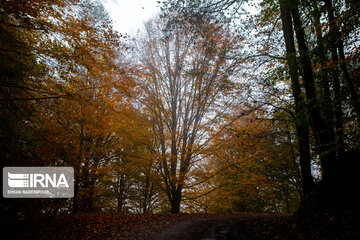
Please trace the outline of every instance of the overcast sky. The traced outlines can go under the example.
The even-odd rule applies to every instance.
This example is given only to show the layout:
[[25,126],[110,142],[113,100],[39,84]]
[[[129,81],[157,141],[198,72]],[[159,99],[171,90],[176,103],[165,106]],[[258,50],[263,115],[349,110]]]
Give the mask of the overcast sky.
[[109,13],[114,23],[114,28],[122,34],[127,33],[131,35],[137,31],[143,24],[143,22],[150,19],[157,14],[161,10],[157,7],[160,5],[156,2],[159,0],[102,0],[104,3],[106,9]]

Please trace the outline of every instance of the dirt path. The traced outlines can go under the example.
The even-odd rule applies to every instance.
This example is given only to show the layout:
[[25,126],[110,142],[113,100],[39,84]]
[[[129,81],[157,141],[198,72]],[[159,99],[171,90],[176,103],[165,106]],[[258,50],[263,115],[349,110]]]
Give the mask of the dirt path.
[[280,231],[279,226],[286,220],[283,216],[279,218],[278,217],[262,215],[235,215],[231,216],[218,216],[203,218],[198,218],[176,222],[165,228],[154,236],[153,240],[220,240],[265,239],[284,239]]

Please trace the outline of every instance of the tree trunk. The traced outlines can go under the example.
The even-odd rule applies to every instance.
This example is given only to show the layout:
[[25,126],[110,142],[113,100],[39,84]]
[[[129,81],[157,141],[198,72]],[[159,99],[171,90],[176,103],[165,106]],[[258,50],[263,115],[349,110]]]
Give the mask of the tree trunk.
[[78,173],[75,173],[74,191],[73,203],[72,208],[72,213],[77,213],[79,210],[78,196],[79,188],[79,178]]
[[77,165],[74,169],[75,171],[74,193],[73,206],[73,210],[72,208],[73,213],[75,213],[79,211],[79,190],[80,172],[83,155],[84,141],[84,119],[81,119],[80,122],[80,126],[79,145],[79,161]]
[[320,154],[322,170],[322,179],[324,184],[328,186],[330,190],[332,184],[337,178],[336,146],[335,143],[335,135],[332,128],[331,129],[321,115],[319,105],[316,94],[314,77],[309,53],[305,38],[305,34],[300,17],[297,4],[293,4],[291,7],[291,14],[292,14],[295,31],[300,54],[300,61],[303,72],[303,80],[309,108],[310,108],[310,115],[313,131],[319,140],[318,153]]
[[150,168],[146,171],[145,182],[144,190],[143,194],[142,211],[143,213],[147,213],[148,212],[151,199],[151,185],[150,172]]
[[121,197],[117,197],[117,213],[122,213],[123,211],[123,199]]
[[317,57],[317,64],[321,65],[321,73],[318,73],[319,82],[322,89],[321,96],[322,96],[319,100],[324,113],[326,117],[327,123],[329,127],[334,128],[334,120],[333,103],[331,97],[330,85],[329,76],[329,72],[327,64],[328,63],[327,52],[324,41],[321,24],[321,9],[319,9],[317,0],[313,2],[315,27],[317,48],[315,52]]
[[176,214],[180,213],[180,209],[181,199],[182,198],[181,193],[181,189],[179,192],[179,189],[175,191],[172,197],[171,206],[171,212],[172,214]]
[[306,117],[304,109],[304,100],[301,95],[301,91],[298,74],[296,67],[296,53],[293,34],[292,23],[291,19],[290,10],[284,2],[280,1],[281,15],[282,22],[283,28],[283,32],[286,46],[287,58],[290,74],[292,86],[292,90],[295,102],[295,124],[297,133],[299,149],[300,161],[301,172],[303,183],[303,191],[304,195],[308,194],[312,190],[314,185],[313,178],[311,174],[311,165],[310,156],[309,141],[308,126]]
[[125,176],[122,174],[118,174],[117,189],[116,195],[117,203],[117,211],[118,213],[122,213],[123,211],[123,207],[125,184]]
[[94,187],[95,182],[93,178],[90,178],[89,181],[88,188],[87,199],[86,198],[87,206],[87,212],[93,212],[94,210],[94,205],[95,185]]
[[337,29],[338,29],[334,20],[334,14],[332,5],[331,1],[327,0],[325,2],[328,14],[328,17],[330,25],[330,29],[329,33],[330,39],[331,53],[332,61],[334,65],[332,68],[332,74],[334,94],[335,116],[335,123],[336,131],[335,129],[336,137],[336,141],[338,156],[338,158],[342,158],[344,154],[344,150],[343,127],[343,117],[341,100],[340,91],[341,93],[339,77],[338,62],[338,57],[336,43],[338,38]]
[[339,43],[338,48],[339,52],[339,56],[341,60],[340,66],[343,72],[344,76],[350,95],[351,103],[354,107],[354,111],[356,115],[359,126],[360,126],[360,99],[359,95],[356,90],[353,79],[351,77],[348,71],[344,52],[344,47],[341,39],[339,39]]
[[350,94],[351,103],[353,106],[359,125],[360,125],[360,99],[353,82],[354,82],[350,75],[348,71],[345,57],[344,50],[343,42],[341,37],[339,28],[335,22],[334,9],[331,0],[324,0],[328,14],[330,26],[331,41],[332,47],[332,52],[336,51],[335,52],[337,56],[336,50],[338,50],[340,59],[340,67],[342,71],[348,90]]

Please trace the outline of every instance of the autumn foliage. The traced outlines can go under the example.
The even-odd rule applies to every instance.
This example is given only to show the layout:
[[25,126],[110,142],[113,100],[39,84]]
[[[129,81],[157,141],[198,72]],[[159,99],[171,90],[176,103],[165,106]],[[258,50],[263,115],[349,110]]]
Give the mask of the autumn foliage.
[[[259,1],[163,1],[160,16],[146,22],[137,35],[130,37],[117,32],[101,1],[80,0],[64,1],[21,0],[0,2],[0,166],[69,166],[75,169],[75,191],[72,199],[1,199],[0,204],[9,234],[17,234],[14,223],[19,223],[25,230],[18,237],[74,239],[147,239],[153,232],[177,221],[191,218],[198,213],[294,213],[294,225],[282,222],[290,219],[287,214],[266,218],[263,223],[278,223],[291,235],[291,231],[301,237],[306,225],[318,221],[319,238],[336,226],[344,227],[350,237],[356,222],[347,224],[346,219],[356,219],[351,211],[358,212],[359,162],[360,117],[359,78],[359,4],[355,1]],[[257,221],[246,226],[243,230],[258,229]],[[194,214],[168,216],[160,214],[181,212]],[[261,228],[267,237],[268,229]]]

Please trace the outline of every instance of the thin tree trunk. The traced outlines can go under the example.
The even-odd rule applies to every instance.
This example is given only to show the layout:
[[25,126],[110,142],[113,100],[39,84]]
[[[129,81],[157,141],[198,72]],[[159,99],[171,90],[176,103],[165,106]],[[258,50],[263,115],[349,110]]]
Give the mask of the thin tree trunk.
[[360,126],[360,97],[356,90],[354,83],[354,81],[351,77],[348,71],[345,57],[344,52],[344,48],[341,38],[338,45],[339,55],[339,56],[341,60],[340,66],[343,72],[346,83],[350,94],[351,102],[354,108],[354,111],[356,115],[359,126]]
[[327,123],[329,124],[329,127],[334,128],[334,124],[333,115],[334,117],[333,108],[333,103],[332,103],[329,79],[329,72],[327,66],[328,59],[327,56],[327,49],[325,48],[324,39],[322,35],[321,20],[320,21],[321,15],[321,11],[318,7],[318,2],[314,1],[313,4],[314,12],[314,16],[317,46],[316,50],[316,54],[318,57],[318,64],[321,65],[321,72],[318,77],[322,90],[321,94],[322,96],[320,100],[321,102],[321,106],[326,116]]
[[75,213],[79,211],[79,190],[80,170],[83,156],[84,140],[84,119],[81,119],[80,124],[79,146],[79,160],[78,164],[75,168],[75,174],[74,191],[73,208],[73,212]]
[[94,182],[95,184],[94,179],[91,178],[89,181],[88,189],[87,200],[86,198],[87,204],[87,209],[85,209],[89,212],[93,212],[94,210],[94,193],[95,195],[94,191],[95,189],[94,184]]
[[336,25],[333,6],[331,0],[324,0],[324,1],[326,5],[329,17],[330,26],[331,26],[330,30],[332,35],[334,35],[332,41],[333,46],[336,46],[338,50],[339,54],[340,62],[340,67],[343,73],[344,78],[349,92],[350,94],[351,103],[354,109],[354,110],[358,122],[360,126],[360,99],[359,95],[356,90],[356,88],[354,84],[354,80],[351,77],[347,67],[344,51],[344,45],[340,34],[340,30],[338,26]]
[[151,166],[147,169],[145,179],[145,183],[143,197],[142,209],[143,213],[147,213],[149,209],[148,209],[150,204],[149,202],[151,199],[151,185],[150,172]]
[[330,31],[329,33],[330,37],[331,53],[332,61],[334,65],[332,68],[333,87],[334,91],[335,118],[335,123],[336,131],[335,129],[336,138],[336,142],[338,154],[338,158],[342,158],[344,151],[343,127],[343,117],[341,100],[340,91],[341,91],[340,86],[339,74],[338,65],[338,57],[336,45],[337,37],[337,29],[338,29],[334,20],[334,14],[332,5],[331,1],[327,0],[325,2],[328,14],[329,21],[330,25]]
[[125,186],[125,176],[122,174],[118,174],[117,191],[116,195],[117,203],[117,211],[118,213],[122,213],[123,211],[124,192]]

